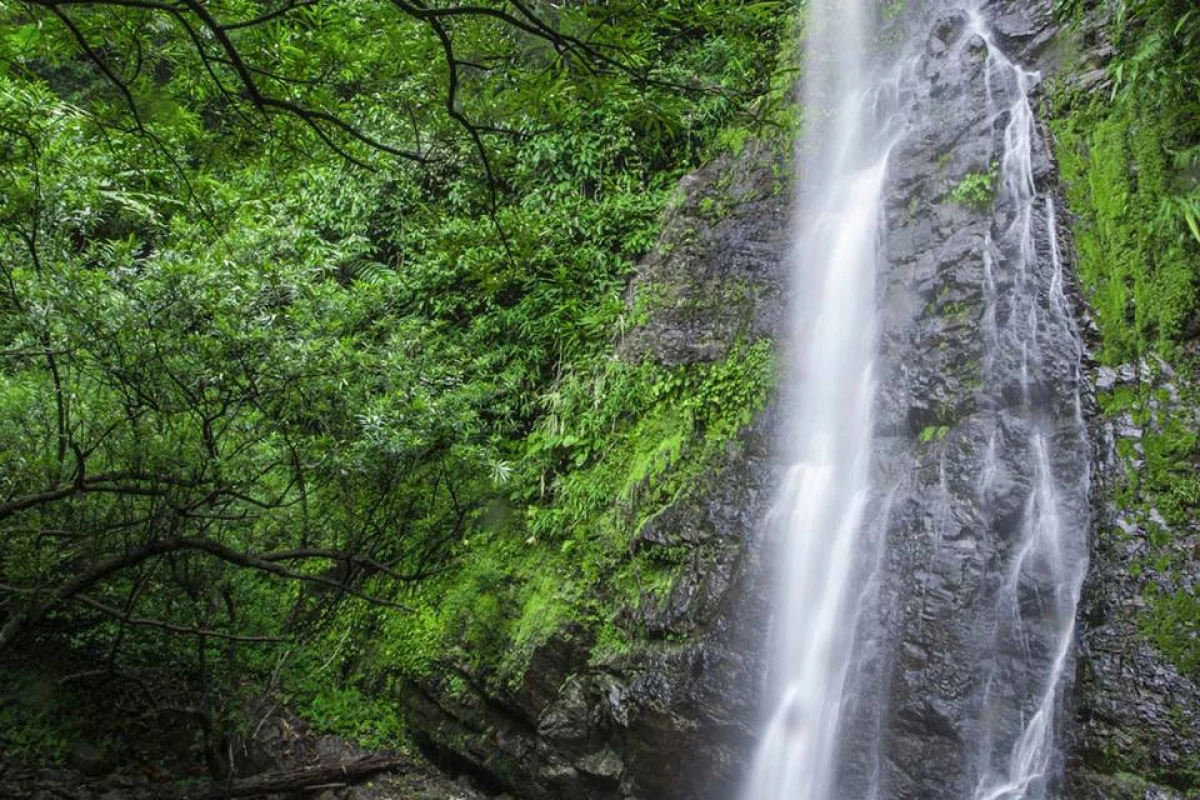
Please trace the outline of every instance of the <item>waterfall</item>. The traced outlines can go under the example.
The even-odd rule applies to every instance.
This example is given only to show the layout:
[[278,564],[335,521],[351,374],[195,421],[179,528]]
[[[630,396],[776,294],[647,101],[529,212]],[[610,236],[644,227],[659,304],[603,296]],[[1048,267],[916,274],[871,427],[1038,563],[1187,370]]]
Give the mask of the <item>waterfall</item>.
[[[809,3],[802,104],[806,125],[799,149],[788,373],[781,391],[785,410],[781,450],[785,466],[769,522],[779,570],[768,680],[768,713],[743,800],[878,800],[899,795],[962,800],[1043,800],[1054,796],[1060,764],[1056,741],[1062,695],[1070,667],[1077,605],[1086,568],[1089,482],[1088,440],[1083,411],[1082,343],[1068,299],[1053,199],[1036,185],[1034,163],[1039,141],[1030,96],[1041,76],[1015,62],[999,45],[979,7],[960,9],[947,2],[911,3],[888,25],[878,4],[865,0],[813,0]],[[881,364],[881,295],[900,280],[887,260],[889,170],[897,150],[921,148],[918,134],[927,105],[914,99],[932,72],[927,35],[949,19],[958,20],[958,34],[941,34],[959,57],[981,52],[982,122],[970,129],[990,145],[996,194],[990,210],[971,219],[976,283],[962,294],[979,298],[974,334],[979,376],[963,419],[940,428],[960,463],[973,459],[969,483],[947,478],[948,444],[932,444],[911,429],[900,434],[877,419],[890,377],[921,366]],[[931,565],[955,548],[952,561],[978,552],[979,570],[963,570],[959,591],[973,598],[970,618],[941,634],[959,657],[952,689],[929,667],[907,670],[908,691],[949,692],[960,710],[924,736],[941,739],[937,757],[920,764],[920,748],[901,741],[922,725],[892,708],[885,651],[902,645],[884,618],[902,630],[933,625],[910,558],[893,557],[899,537],[911,534],[917,519],[933,534],[921,544]],[[901,793],[887,776],[898,773],[922,788]],[[897,534],[893,506],[906,506],[909,528]],[[919,465],[933,460],[937,478],[917,477]],[[896,477],[898,462],[911,474]]]
[[[984,381],[993,388],[988,399],[991,433],[979,490],[986,516],[1003,448],[1009,448],[1032,472],[1016,539],[996,592],[993,635],[980,656],[987,665],[975,800],[1017,800],[1046,797],[1055,764],[1055,717],[1075,630],[1075,616],[1087,565],[1085,505],[1067,503],[1062,494],[1069,491],[1076,500],[1088,497],[1090,474],[1085,465],[1056,464],[1056,438],[1066,439],[1069,450],[1086,454],[1088,448],[1081,396],[1082,343],[1066,298],[1053,197],[1038,197],[1031,160],[1036,129],[1029,95],[1041,76],[1012,62],[998,45],[978,11],[971,12],[968,31],[986,44],[989,111],[994,119],[1005,120],[998,162],[995,236],[985,241]],[[1072,376],[1065,391],[1043,385],[1056,353]],[[1007,289],[1003,298],[995,275],[998,264],[1005,267]],[[1043,210],[1041,231],[1037,225],[1039,204]],[[1055,404],[1066,404],[1066,413],[1056,413]],[[1003,301],[1008,313],[997,313]]]
[[830,795],[845,688],[852,668],[854,632],[860,604],[864,515],[868,507],[874,374],[876,276],[880,255],[883,189],[890,150],[898,136],[883,85],[873,85],[867,54],[873,12],[867,0],[818,0],[810,4],[804,99],[808,132],[801,146],[798,239],[792,257],[793,317],[792,351],[797,355],[790,384],[783,393],[791,410],[787,423],[785,453],[789,462],[773,515],[782,537],[782,574],[773,673],[778,699],[745,794],[749,800],[820,800]]

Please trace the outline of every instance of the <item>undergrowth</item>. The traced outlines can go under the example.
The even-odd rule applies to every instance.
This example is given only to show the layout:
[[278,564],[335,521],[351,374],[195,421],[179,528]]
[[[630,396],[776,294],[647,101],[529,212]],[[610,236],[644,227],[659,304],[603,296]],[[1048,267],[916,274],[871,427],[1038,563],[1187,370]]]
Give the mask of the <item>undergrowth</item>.
[[627,651],[639,633],[620,620],[627,609],[661,598],[669,591],[678,568],[668,553],[638,551],[633,542],[646,520],[685,496],[725,453],[727,444],[764,404],[773,387],[773,350],[769,341],[737,347],[725,361],[666,369],[651,362],[632,364],[611,357],[588,372],[566,374],[547,400],[552,408],[530,437],[527,463],[529,493],[497,499],[468,538],[463,538],[461,567],[404,600],[414,606],[414,613],[379,616],[376,636],[377,647],[364,656],[363,673],[401,690],[405,682],[444,672],[449,664],[498,689],[516,689],[535,649],[556,635],[583,636],[595,644],[593,658]]

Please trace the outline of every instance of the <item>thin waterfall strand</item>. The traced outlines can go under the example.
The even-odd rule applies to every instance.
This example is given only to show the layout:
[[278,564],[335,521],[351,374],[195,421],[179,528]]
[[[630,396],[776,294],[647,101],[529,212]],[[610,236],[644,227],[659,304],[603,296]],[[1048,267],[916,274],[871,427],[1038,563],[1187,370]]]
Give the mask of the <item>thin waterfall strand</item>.
[[[1008,437],[1000,424],[1001,413],[1010,413],[1027,433],[1006,446],[1024,448],[1033,472],[1017,540],[996,596],[996,630],[989,652],[980,654],[992,665],[985,683],[979,778],[972,800],[1039,800],[1047,796],[1054,772],[1056,714],[1075,630],[1075,616],[1086,568],[1086,503],[1071,507],[1061,496],[1064,488],[1085,499],[1089,490],[1086,466],[1073,478],[1056,469],[1053,454],[1056,419],[1045,392],[1036,386],[1053,345],[1069,341],[1074,379],[1068,433],[1085,453],[1087,437],[1082,415],[1080,338],[1063,290],[1063,268],[1052,198],[1039,199],[1032,168],[1035,127],[1030,95],[1041,76],[1012,62],[996,43],[978,10],[970,14],[970,29],[987,47],[988,96],[994,118],[1007,119],[1002,136],[997,204],[1004,216],[996,236],[985,241],[984,331],[986,380],[993,386],[1019,386],[1017,407],[1006,408],[1005,396],[996,397],[992,431],[981,475],[980,495],[986,499],[996,478],[997,448],[1004,447]],[[1000,263],[1006,267],[1008,315],[1001,321],[996,314],[1000,299],[995,273]],[[1041,263],[1036,212],[1040,201],[1045,209],[1044,248],[1050,255],[1049,276]],[[1014,650],[1022,655],[1019,668],[1003,670],[1001,666]],[[1003,758],[1006,731],[1017,731]],[[1040,303],[1042,284],[1048,284],[1049,304]],[[1009,100],[1008,106],[996,107],[998,93]],[[1008,692],[993,691],[1006,682]],[[1017,702],[1001,699],[1006,694]]]

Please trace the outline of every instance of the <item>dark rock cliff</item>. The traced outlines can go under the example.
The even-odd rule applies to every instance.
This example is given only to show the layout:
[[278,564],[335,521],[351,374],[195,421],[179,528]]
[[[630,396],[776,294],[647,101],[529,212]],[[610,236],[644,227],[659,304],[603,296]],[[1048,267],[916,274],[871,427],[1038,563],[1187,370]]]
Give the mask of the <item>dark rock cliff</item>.
[[[889,796],[921,798],[970,796],[972,787],[955,762],[969,730],[972,625],[979,625],[980,577],[997,558],[994,546],[976,537],[979,521],[970,503],[980,432],[975,428],[978,360],[981,356],[978,240],[990,220],[949,201],[954,178],[986,169],[994,141],[980,130],[1005,121],[985,118],[982,47],[957,51],[947,46],[963,22],[952,12],[934,22],[922,66],[929,78],[925,124],[901,148],[894,165],[888,205],[890,271],[882,300],[884,361],[892,373],[881,380],[881,461],[897,483],[916,482],[893,511],[893,580],[880,604],[890,629],[897,631],[888,692],[896,710],[888,734],[894,744],[887,759],[892,781]],[[1128,415],[1108,417],[1095,405],[1094,391],[1146,379],[1153,372],[1132,364],[1112,371],[1087,361],[1084,392],[1092,463],[1089,571],[1079,608],[1075,663],[1058,734],[1066,749],[1065,785],[1049,788],[1051,795],[1081,800],[1195,797],[1200,736],[1200,696],[1195,675],[1182,675],[1141,631],[1138,619],[1147,567],[1141,557],[1148,537],[1124,492],[1129,465],[1114,457],[1123,443],[1136,449],[1141,430]],[[1105,92],[1103,67],[1114,52],[1104,33],[1108,21],[1099,9],[1073,28],[1057,24],[1048,1],[1010,0],[986,4],[984,11],[1001,46],[1020,63],[1041,70],[1044,79],[1034,95],[1039,121],[1032,162],[1037,189],[1065,207],[1053,160],[1053,140],[1047,124],[1055,85]],[[1080,287],[1068,276],[1071,298],[1088,347],[1100,348]],[[1068,208],[1057,220],[1057,235],[1071,272],[1071,219]],[[1030,480],[1030,464],[1012,463],[1006,469],[1015,484]],[[912,445],[918,431],[935,432],[925,447]],[[1042,375],[1060,390],[1070,375]],[[1033,224],[1043,229],[1052,222],[1042,212]]]

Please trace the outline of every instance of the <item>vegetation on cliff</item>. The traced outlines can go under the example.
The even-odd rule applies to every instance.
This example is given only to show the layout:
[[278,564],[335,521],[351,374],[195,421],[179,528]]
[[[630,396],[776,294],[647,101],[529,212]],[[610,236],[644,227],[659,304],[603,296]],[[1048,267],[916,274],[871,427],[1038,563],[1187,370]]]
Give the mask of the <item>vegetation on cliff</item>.
[[[1105,80],[1057,91],[1054,127],[1059,163],[1073,217],[1079,278],[1099,329],[1099,360],[1114,372],[1097,397],[1105,418],[1116,423],[1116,453],[1127,481],[1114,489],[1116,504],[1133,512],[1132,530],[1113,529],[1105,546],[1135,546],[1140,554],[1133,568],[1142,584],[1142,608],[1137,613],[1141,630],[1183,675],[1196,676],[1200,667],[1200,589],[1196,582],[1196,531],[1200,516],[1200,443],[1197,439],[1197,409],[1200,405],[1197,340],[1200,330],[1200,13],[1188,0],[1115,0],[1090,9],[1082,3],[1065,0],[1058,4],[1064,16],[1077,22],[1076,36],[1110,41],[1116,54],[1106,66]],[[1134,749],[1113,756],[1113,763],[1136,772],[1144,759]],[[1200,764],[1193,764],[1190,775],[1170,778],[1193,787],[1200,782]],[[1073,65],[1076,78],[1088,70]]]
[[[627,288],[636,262],[655,247],[679,177],[717,156],[791,129],[786,90],[794,76],[776,50],[796,0],[612,0],[608,2],[344,0],[29,0],[0,5],[0,750],[29,759],[58,758],[82,741],[110,760],[188,757],[214,774],[227,770],[226,734],[246,725],[244,698],[271,690],[319,724],[372,745],[397,744],[406,726],[397,694],[423,677],[514,690],[536,649],[555,635],[584,638],[596,660],[627,651],[639,638],[637,606],[668,595],[682,549],[635,547],[635,532],[691,489],[770,394],[773,363],[769,342],[738,340],[719,358],[674,366],[616,355],[617,345],[661,304],[685,304],[677,286]],[[1141,429],[1117,445],[1131,480],[1119,490],[1146,536],[1143,632],[1186,674],[1200,670],[1200,610],[1194,568],[1200,493],[1195,340],[1200,331],[1200,13],[1189,0],[1108,0],[1104,33],[1117,48],[1103,81],[1057,93],[1054,132],[1071,212],[1080,279],[1096,318],[1105,366],[1136,365],[1140,380],[1101,393],[1102,410]],[[970,172],[950,198],[972,208],[991,199],[995,175]],[[698,210],[714,224],[731,211],[720,192],[704,197]],[[1095,3],[1059,0],[1064,19],[1095,19]],[[940,422],[920,433],[926,443],[946,436]]]

